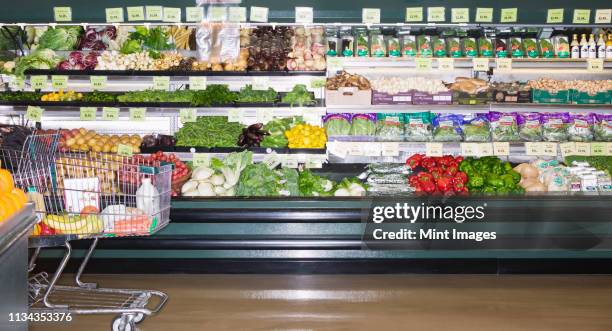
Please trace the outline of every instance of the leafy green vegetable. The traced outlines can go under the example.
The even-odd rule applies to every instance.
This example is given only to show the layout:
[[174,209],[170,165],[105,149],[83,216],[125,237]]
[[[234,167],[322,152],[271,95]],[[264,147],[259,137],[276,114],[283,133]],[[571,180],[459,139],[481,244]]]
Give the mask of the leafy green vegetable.
[[94,92],[84,93],[83,92],[83,96],[82,101],[87,102],[115,102],[117,99],[117,95],[112,93],[104,92],[100,92],[96,90],[92,91]]
[[178,102],[188,103],[192,101],[193,95],[193,91],[189,90],[163,91],[148,89],[149,90],[137,91],[131,91],[124,94],[118,96],[117,99],[120,102],[173,102],[180,103]]
[[300,195],[305,197],[320,196],[331,196],[333,192],[334,183],[332,181],[316,175],[306,168],[304,171],[300,172],[299,177],[299,187]]
[[142,47],[140,42],[136,40],[128,40],[121,46],[120,51],[120,53],[125,54],[130,54],[135,53],[141,51]]
[[[148,29],[144,27],[140,26],[135,28],[135,31],[131,33],[127,42],[136,41],[142,49],[148,50],[151,57],[154,58],[159,58],[161,51],[174,49],[174,45],[168,42],[168,37],[162,28],[163,27],[157,27]],[[122,54],[124,51],[134,52],[140,50],[136,48],[135,44],[133,42],[124,49],[122,48]]]
[[315,101],[311,94],[307,89],[305,85],[301,84],[298,84],[293,87],[292,91],[285,94],[282,98],[281,103],[288,103],[292,106],[297,105],[301,107],[304,106],[310,105],[315,103]]
[[255,196],[279,196],[283,186],[280,182],[281,180],[281,175],[276,171],[269,169],[264,163],[250,164],[242,171],[236,192],[236,196],[244,196],[248,197]]
[[43,93],[23,91],[17,91],[13,92],[6,92],[0,93],[0,100],[5,101],[39,101]]
[[31,69],[48,69],[55,68],[61,60],[61,58],[57,56],[54,51],[49,49],[39,48],[33,52],[29,55],[17,58],[16,60],[15,73],[18,76],[23,76],[26,70]]
[[196,122],[191,122],[185,123],[181,129],[176,134],[177,141],[176,146],[205,147],[232,147],[236,146],[238,137],[242,131],[243,125],[233,122],[228,122],[227,117],[223,116],[203,116],[197,118]]
[[229,90],[229,88],[225,85],[214,84],[212,85],[208,85],[206,89],[204,90],[193,91],[193,96],[191,100],[191,105],[196,106],[202,106],[206,107],[214,104],[219,105],[224,105],[229,104],[235,101],[236,97],[236,93]]
[[241,88],[236,101],[241,102],[261,103],[266,102],[274,102],[277,97],[277,93],[274,89],[270,88],[266,90],[253,90],[252,85],[249,84],[242,88]]
[[565,157],[565,164],[570,166],[573,161],[584,162],[588,162],[590,166],[591,166],[599,170],[606,171],[610,174],[612,174],[612,156],[580,156],[573,155]]
[[326,131],[327,136],[335,136],[348,135],[350,131],[351,126],[350,121],[350,114],[343,114],[339,113],[337,114],[329,114],[324,117],[324,127]]
[[288,192],[290,196],[300,196],[299,183],[299,176],[297,170],[289,168],[283,168],[280,170],[285,183],[283,183],[284,191]]
[[63,51],[74,50],[77,43],[78,39],[82,32],[82,28],[79,26],[68,26],[64,27],[50,28],[42,34],[39,40],[39,48],[46,48],[54,50],[61,50]]
[[298,124],[303,123],[302,117],[290,117],[286,118],[275,119],[269,122],[264,125],[264,130],[268,131],[270,135],[264,138],[260,145],[262,147],[278,148],[282,148],[287,147],[288,141],[284,133],[288,130],[294,126]]
[[356,114],[352,116],[351,127],[348,135],[361,136],[374,136],[376,132],[376,114]]

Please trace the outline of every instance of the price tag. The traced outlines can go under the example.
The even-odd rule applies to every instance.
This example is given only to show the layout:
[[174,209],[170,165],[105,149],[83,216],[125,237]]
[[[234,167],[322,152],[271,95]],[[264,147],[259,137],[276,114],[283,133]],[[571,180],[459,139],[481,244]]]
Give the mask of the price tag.
[[596,58],[596,59],[589,58],[588,60],[587,58],[587,71],[592,72],[602,72],[604,69],[604,59],[600,58]]
[[573,142],[567,142],[563,143],[560,143],[559,145],[559,149],[560,147],[562,157],[564,157],[565,159],[566,156],[575,155],[575,143]]
[[312,112],[308,111],[308,112],[302,114],[303,119],[306,124],[308,124],[316,126],[321,126],[322,116],[322,114],[317,112]]
[[325,160],[320,157],[314,156],[309,156],[306,160],[305,167],[311,169],[315,169],[322,168],[323,163],[324,161]]
[[432,58],[415,58],[414,60],[415,62],[415,66],[416,70],[423,71],[430,71],[432,67]]
[[472,59],[473,65],[473,70],[476,71],[485,71],[485,72],[489,70],[489,59],[487,58],[474,58]]
[[510,58],[496,58],[496,70],[499,72],[508,72],[512,70],[512,59]]
[[90,80],[91,88],[94,90],[98,90],[106,88],[107,82],[107,76],[90,76]]
[[146,108],[130,108],[129,111],[129,117],[130,121],[144,121],[146,118]]
[[80,120],[83,121],[92,121],[96,120],[96,116],[97,108],[95,107],[80,107]]
[[313,18],[314,16],[312,7],[295,7],[295,23],[309,24],[313,23]]
[[153,89],[158,90],[167,90],[169,89],[170,77],[166,76],[157,76],[153,77]]
[[186,7],[186,21],[189,22],[201,22],[203,19],[204,15],[204,11],[203,7]]
[[68,87],[68,76],[62,75],[53,75],[51,78],[52,84],[52,88],[60,90],[58,89],[66,90]]
[[163,16],[163,7],[161,6],[146,6],[146,20],[149,21],[158,21],[162,20]]
[[481,156],[481,157],[494,155],[493,145],[490,143],[482,143],[478,144],[478,155]]
[[591,154],[591,147],[590,143],[580,142],[576,142],[575,145],[575,155],[584,156],[590,156]]
[[273,153],[266,154],[264,157],[262,162],[270,169],[274,169],[275,168],[280,164],[281,164],[281,160],[276,152],[271,152]]
[[393,142],[387,142],[385,143],[381,143],[381,147],[382,153],[381,151],[382,156],[399,156],[399,143]]
[[68,22],[72,21],[72,14],[71,7],[54,7],[54,18],[56,22]]
[[124,22],[124,18],[123,9],[122,7],[118,7],[116,8],[106,8],[105,12],[106,14],[106,22],[109,23],[117,23]]
[[437,58],[438,67],[438,70],[445,71],[453,71],[454,69],[454,59],[452,58]]
[[11,75],[10,78],[9,84],[9,88],[12,90],[20,90],[24,89],[25,85],[25,78],[22,76],[18,77],[18,76]]
[[605,142],[592,142],[591,145],[590,149],[591,151],[591,155],[596,156],[606,156],[607,154],[607,147]]
[[344,64],[343,57],[327,57],[327,66],[328,70],[332,72],[338,70],[342,70]]
[[255,22],[264,22],[262,23],[268,22],[268,8],[266,7],[261,7],[251,6],[250,13],[250,21]]
[[598,9],[596,10],[595,19],[595,23],[598,24],[608,24],[612,23],[612,9]]
[[408,22],[419,22],[423,21],[423,7],[410,7],[406,8],[406,16],[405,21]]
[[426,153],[425,151],[426,156],[433,157],[439,157],[443,156],[443,143],[439,143],[429,142],[430,143],[426,143]]
[[189,89],[192,90],[205,90],[207,87],[207,77],[193,76],[189,78]]
[[590,15],[591,11],[588,9],[574,9],[573,16],[573,21],[572,19],[573,24],[589,24],[590,22]]
[[430,22],[444,22],[445,20],[445,7],[428,7],[428,17],[427,21]]
[[310,88],[320,88],[325,87],[326,83],[326,78],[317,77],[313,77],[310,81]]
[[285,155],[284,156],[282,162],[282,167],[287,168],[298,168],[298,160],[297,155],[287,154]]
[[210,155],[205,153],[193,153],[192,156],[192,163],[194,168],[200,167],[203,166],[209,166],[210,164]]
[[559,8],[555,9],[548,9],[547,14],[547,23],[562,23],[564,19],[564,9],[562,8]]
[[493,142],[493,154],[496,156],[508,156],[510,153],[510,146],[508,142]]
[[48,80],[47,82],[48,77],[45,75],[33,75],[35,76],[30,76],[30,83],[33,89],[36,90],[40,90],[45,89],[47,88]]
[[539,143],[533,142],[527,142],[524,144],[525,148],[525,154],[529,156],[539,156],[542,154],[541,151],[541,146]]
[[33,106],[28,106],[26,112],[26,119],[35,122],[40,122],[44,111],[42,108]]
[[379,143],[362,143],[362,147],[364,156],[372,157],[376,157],[381,156],[381,147]]
[[181,22],[181,8],[169,7],[164,7],[163,10],[163,21],[166,22],[174,22],[176,23]]
[[477,7],[475,20],[476,22],[489,23],[493,21],[493,8],[478,8]]
[[144,21],[145,19],[145,14],[144,7],[142,6],[130,6],[132,7],[127,7],[127,15],[128,21]]
[[227,11],[226,7],[222,6],[214,6],[209,9],[209,19],[212,21],[217,21],[217,22],[226,20],[227,12]]
[[132,157],[133,155],[133,151],[132,146],[127,145],[123,144],[118,144],[117,147],[117,155],[128,157]]
[[233,108],[228,111],[228,122],[241,122],[244,116],[244,111],[240,109],[233,109]]
[[503,8],[501,9],[500,18],[500,22],[503,23],[512,23],[517,22],[518,13],[518,9],[516,8]]
[[179,116],[181,123],[196,122],[197,118],[197,109],[193,108],[185,108],[179,110]]
[[478,152],[478,148],[477,144],[473,143],[460,143],[460,146],[461,154],[465,156],[477,156]]
[[246,20],[246,7],[230,7],[229,10],[229,19],[227,19],[231,22],[245,22]]
[[557,143],[545,142],[539,144],[542,146],[540,148],[542,154],[540,155],[549,156],[557,156],[558,152],[557,151]]
[[119,116],[119,113],[120,109],[115,107],[103,107],[102,112],[102,120],[109,121],[114,121],[118,120]]
[[344,159],[348,153],[347,144],[343,142],[328,142],[327,145],[327,150],[328,154],[332,154]]
[[451,11],[451,22],[454,23],[468,23],[469,21],[469,8],[452,8]]
[[253,77],[252,78],[252,89],[255,90],[267,90],[270,86],[269,81],[269,77],[263,76],[255,76]]
[[367,24],[378,24],[380,23],[381,11],[379,8],[363,8],[362,11],[362,23]]
[[364,153],[362,149],[361,143],[357,142],[352,142],[348,144],[348,155],[353,156],[360,156],[364,155]]
[[267,123],[273,119],[273,110],[269,109],[257,109],[256,112],[256,122],[265,124]]

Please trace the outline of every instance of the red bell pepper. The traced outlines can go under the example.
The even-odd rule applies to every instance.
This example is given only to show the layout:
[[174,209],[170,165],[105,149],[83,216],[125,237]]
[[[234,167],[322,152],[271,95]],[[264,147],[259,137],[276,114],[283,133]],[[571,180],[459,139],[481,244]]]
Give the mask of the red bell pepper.
[[414,169],[422,164],[421,163],[421,162],[423,158],[423,154],[415,154],[411,156],[406,160],[406,165],[412,169]]
[[437,188],[442,192],[440,193],[444,193],[448,191],[453,190],[453,184],[452,177],[444,175],[437,179]]
[[468,177],[466,173],[458,171],[454,176],[454,178],[458,179],[460,181],[464,184],[467,183],[468,179]]

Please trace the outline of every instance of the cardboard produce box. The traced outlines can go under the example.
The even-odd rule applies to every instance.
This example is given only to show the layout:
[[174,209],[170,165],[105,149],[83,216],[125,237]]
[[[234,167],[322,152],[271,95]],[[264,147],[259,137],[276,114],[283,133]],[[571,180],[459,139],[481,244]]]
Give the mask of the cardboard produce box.
[[372,89],[360,90],[356,87],[341,87],[337,90],[332,90],[326,89],[326,105],[371,105],[372,97]]
[[470,94],[466,92],[456,91],[452,91],[453,98],[453,102],[457,104],[466,105],[488,104],[493,98],[493,91],[489,90],[490,91],[486,91],[473,94]]
[[404,92],[400,92],[396,94],[389,94],[384,92],[380,92],[372,89],[372,105],[412,105],[413,91]]
[[425,92],[418,91],[414,91],[413,94],[412,103],[416,105],[449,105],[453,103],[453,93],[449,91],[447,92],[441,92],[436,94],[432,94]]
[[493,90],[493,97],[492,101],[499,103],[530,103],[532,98],[531,95],[531,90],[512,91],[502,90]]
[[570,97],[571,103],[576,104],[608,104],[612,103],[612,92],[610,91],[604,92],[600,92],[596,94],[592,95],[586,92],[582,92],[575,90],[570,90]]
[[569,90],[562,90],[555,92],[550,92],[546,90],[534,89],[532,91],[532,103],[541,103],[562,104],[566,104],[570,102],[570,94]]

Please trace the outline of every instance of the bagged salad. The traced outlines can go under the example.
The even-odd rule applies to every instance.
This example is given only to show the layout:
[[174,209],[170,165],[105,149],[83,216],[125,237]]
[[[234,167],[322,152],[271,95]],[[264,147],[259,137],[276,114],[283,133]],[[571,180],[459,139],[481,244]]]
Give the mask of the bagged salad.
[[378,113],[377,116],[376,128],[377,126],[376,135],[380,141],[399,141],[403,140],[404,132],[404,122],[403,117],[401,113]]
[[438,114],[432,119],[433,129],[433,141],[442,142],[457,142],[462,140],[462,135],[461,126],[463,122],[463,116],[455,114]]
[[568,141],[568,134],[567,129],[569,121],[569,113],[546,113],[542,114],[541,113],[542,131],[543,140],[557,142],[564,141]]
[[349,135],[356,136],[374,136],[376,132],[376,114],[354,114],[352,117],[351,126],[349,131]]
[[431,141],[432,139],[431,117],[432,117],[430,112],[419,112],[417,113],[408,113],[404,114],[405,122],[405,137],[406,141],[420,142],[427,141]]
[[463,132],[464,137],[464,141],[469,142],[485,142],[490,141],[490,132],[489,123],[486,114],[476,114],[472,115],[466,115],[461,128]]
[[339,136],[348,135],[351,127],[351,115],[344,113],[336,113],[324,116],[323,120],[326,131],[327,136]]
[[584,142],[593,141],[594,136],[593,134],[594,114],[588,113],[590,114],[570,114],[569,117],[568,133],[568,137],[570,141]]
[[490,122],[492,141],[519,141],[519,133],[517,121],[517,114],[515,113],[490,112],[486,115]]
[[527,141],[534,142],[542,140],[542,125],[540,117],[540,113],[534,112],[526,112],[518,115],[519,136],[522,141]]
[[612,114],[595,114],[595,120],[593,128],[595,140],[600,141],[612,142]]

